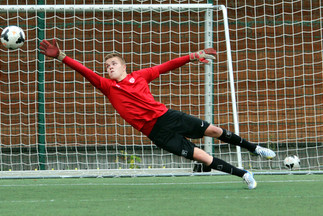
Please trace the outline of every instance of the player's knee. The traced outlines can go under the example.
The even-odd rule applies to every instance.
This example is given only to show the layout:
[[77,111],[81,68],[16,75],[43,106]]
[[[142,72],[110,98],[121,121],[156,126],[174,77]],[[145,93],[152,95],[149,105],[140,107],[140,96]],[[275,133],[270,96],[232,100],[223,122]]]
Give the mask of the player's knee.
[[213,157],[206,152],[201,149],[200,149],[196,147],[194,149],[193,160],[203,163],[208,166],[209,165],[210,165],[213,159]]
[[211,125],[206,129],[205,134],[205,136],[208,136],[216,138],[220,137],[223,132],[223,130],[219,127],[212,125]]

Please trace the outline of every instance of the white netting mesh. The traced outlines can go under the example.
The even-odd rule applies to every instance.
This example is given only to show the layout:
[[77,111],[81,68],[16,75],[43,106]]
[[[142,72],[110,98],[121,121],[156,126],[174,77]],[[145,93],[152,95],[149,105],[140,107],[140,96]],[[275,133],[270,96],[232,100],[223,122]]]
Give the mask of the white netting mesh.
[[[149,11],[139,9],[122,11],[118,10],[108,11],[80,11],[60,10],[41,13],[21,10],[0,13],[0,24],[1,30],[8,25],[18,25],[25,29],[27,40],[23,48],[18,51],[8,51],[1,47],[0,125],[1,133],[1,151],[0,166],[1,170],[33,170],[40,165],[38,156],[44,154],[45,169],[76,169],[161,168],[192,168],[192,162],[174,156],[158,149],[146,138],[123,121],[114,110],[105,97],[78,74],[56,61],[48,59],[44,62],[38,54],[38,38],[57,38],[61,48],[70,56],[78,60],[99,74],[105,76],[103,65],[105,52],[115,51],[122,53],[127,61],[128,72],[159,64],[176,57],[204,48],[205,38],[205,9],[188,9],[183,7],[179,10],[171,10],[153,9]],[[258,142],[277,151],[278,157],[271,163],[250,156],[248,152],[242,151],[243,166],[252,169],[283,169],[282,161],[287,154],[297,154],[301,159],[302,169],[320,170],[322,166],[322,112],[323,85],[322,76],[322,4],[318,1],[303,1],[266,3],[261,1],[246,1],[242,4],[229,1],[215,1],[214,4],[225,4],[228,9],[229,22],[240,131],[241,136],[253,142]],[[180,110],[205,119],[205,71],[203,66],[191,63],[156,80],[151,85],[151,90],[156,99],[164,103],[170,108]],[[214,63],[213,86],[213,120],[215,124],[234,131],[232,113],[222,12],[215,9],[212,13],[213,19],[213,45],[218,51],[217,59]],[[235,148],[214,140],[214,154],[232,163],[237,164]],[[41,117],[44,117],[45,136],[39,136],[39,129],[42,125]],[[197,3],[197,1],[157,1],[161,3]],[[139,3],[134,1],[115,1],[112,3],[121,4]],[[45,1],[44,4],[64,4],[58,1]],[[41,109],[42,100],[38,97],[44,96],[44,115]],[[43,93],[41,87],[40,74],[44,76]],[[40,144],[43,137],[45,141],[45,148]],[[97,2],[84,2],[82,4],[93,4]],[[107,4],[112,2],[100,2],[99,5]],[[202,140],[194,143],[204,145]],[[154,2],[144,0],[145,4]],[[70,5],[74,2],[63,2]]]

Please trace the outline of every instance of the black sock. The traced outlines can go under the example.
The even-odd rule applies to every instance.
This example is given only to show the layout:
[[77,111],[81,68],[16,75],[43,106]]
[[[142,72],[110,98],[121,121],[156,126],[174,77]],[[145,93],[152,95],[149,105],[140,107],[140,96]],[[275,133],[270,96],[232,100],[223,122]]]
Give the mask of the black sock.
[[254,152],[256,148],[256,145],[251,143],[237,135],[225,129],[222,129],[223,131],[222,135],[218,138],[220,140],[227,143],[239,146],[243,148],[247,149],[251,152]]
[[209,167],[213,169],[214,169],[230,174],[241,177],[247,172],[244,170],[242,170],[218,158],[213,157],[213,160]]

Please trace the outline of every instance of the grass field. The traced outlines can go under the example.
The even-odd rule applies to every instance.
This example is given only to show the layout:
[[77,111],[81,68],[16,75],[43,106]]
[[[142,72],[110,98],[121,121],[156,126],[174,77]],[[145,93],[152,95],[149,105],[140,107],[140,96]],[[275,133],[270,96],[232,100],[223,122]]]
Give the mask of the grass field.
[[269,215],[273,216],[278,215],[320,215],[323,211],[323,175],[255,175],[259,186],[254,190],[248,190],[245,184],[237,177],[225,175],[223,176],[162,177],[114,178],[33,179],[7,180],[0,180],[0,215],[102,215],[204,215]]

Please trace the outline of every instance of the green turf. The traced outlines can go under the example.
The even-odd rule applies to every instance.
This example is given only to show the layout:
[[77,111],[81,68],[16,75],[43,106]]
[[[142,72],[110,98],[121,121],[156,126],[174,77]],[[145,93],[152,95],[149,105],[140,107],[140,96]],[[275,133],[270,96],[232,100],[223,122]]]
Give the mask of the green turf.
[[184,215],[242,215],[317,215],[323,212],[323,175],[255,175],[259,186],[254,190],[248,190],[240,178],[232,176],[174,177],[106,178],[64,179],[46,179],[0,180],[0,215],[102,215]]

